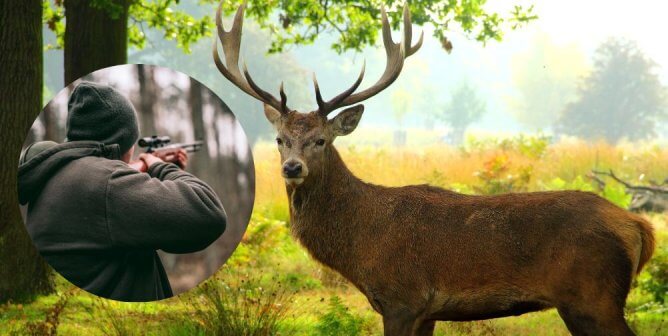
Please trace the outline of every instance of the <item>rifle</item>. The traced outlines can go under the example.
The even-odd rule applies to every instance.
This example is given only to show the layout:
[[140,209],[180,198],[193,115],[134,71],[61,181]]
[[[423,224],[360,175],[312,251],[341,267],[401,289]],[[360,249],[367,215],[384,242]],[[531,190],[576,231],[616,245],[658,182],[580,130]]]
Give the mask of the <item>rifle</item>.
[[[177,154],[180,149],[184,149],[186,152],[190,153],[199,151],[203,145],[203,141],[197,141],[190,143],[171,143],[171,138],[168,136],[160,136],[155,135],[139,139],[138,146],[146,149],[145,153],[150,153],[162,159],[163,161],[176,163],[177,165],[181,166],[177,159]],[[129,164],[134,168],[140,171],[145,171],[149,168],[145,166],[143,161],[139,160]]]

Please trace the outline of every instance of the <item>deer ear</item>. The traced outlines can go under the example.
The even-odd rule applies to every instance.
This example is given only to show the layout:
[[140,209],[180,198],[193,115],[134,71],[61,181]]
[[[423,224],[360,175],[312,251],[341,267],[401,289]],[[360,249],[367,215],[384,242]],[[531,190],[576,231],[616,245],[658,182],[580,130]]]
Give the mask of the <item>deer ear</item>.
[[350,134],[357,126],[360,120],[364,110],[364,106],[360,104],[346,109],[337,115],[332,119],[328,121],[329,126],[332,131],[334,135],[338,136]]
[[272,125],[276,124],[282,115],[280,112],[271,106],[267,104],[264,104],[264,111],[265,115],[268,120]]

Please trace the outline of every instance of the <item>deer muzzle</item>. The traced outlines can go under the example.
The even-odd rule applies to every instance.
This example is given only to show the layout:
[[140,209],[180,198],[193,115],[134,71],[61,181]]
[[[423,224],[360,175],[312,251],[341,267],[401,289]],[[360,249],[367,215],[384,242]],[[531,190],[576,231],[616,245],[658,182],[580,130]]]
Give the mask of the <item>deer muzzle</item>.
[[308,173],[306,166],[299,160],[290,159],[285,161],[282,167],[282,175],[285,179],[287,183],[296,184],[296,185],[301,184]]

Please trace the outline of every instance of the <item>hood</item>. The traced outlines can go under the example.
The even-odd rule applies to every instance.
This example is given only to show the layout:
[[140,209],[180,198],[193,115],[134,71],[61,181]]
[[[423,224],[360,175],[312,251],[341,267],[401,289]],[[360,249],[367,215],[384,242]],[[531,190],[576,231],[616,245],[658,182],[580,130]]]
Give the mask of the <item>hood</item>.
[[121,156],[119,144],[105,145],[102,143],[94,141],[76,141],[59,144],[49,141],[34,143],[25,149],[21,157],[18,173],[18,187],[19,203],[23,205],[27,204],[38,196],[49,179],[67,164],[73,161],[81,158],[90,156],[103,157],[110,159],[120,159]]

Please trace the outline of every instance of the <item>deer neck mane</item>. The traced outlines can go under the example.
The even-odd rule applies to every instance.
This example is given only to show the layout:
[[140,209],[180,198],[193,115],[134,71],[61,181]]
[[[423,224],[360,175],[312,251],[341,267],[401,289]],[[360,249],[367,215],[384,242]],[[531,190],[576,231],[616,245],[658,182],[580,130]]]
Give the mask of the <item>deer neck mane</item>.
[[330,146],[326,151],[321,173],[311,177],[297,187],[287,186],[287,190],[290,206],[291,231],[316,259],[341,273],[350,279],[353,274],[346,274],[345,268],[353,254],[354,245],[360,229],[354,218],[359,211],[354,207],[364,203],[359,201],[364,195],[366,184],[353,175],[347,167],[334,147]]
[[319,172],[310,176],[300,185],[295,187],[290,185],[286,187],[290,203],[290,210],[296,215],[306,214],[311,210],[321,210],[337,206],[336,198],[348,197],[356,191],[364,183],[356,177],[353,174],[347,167],[334,147],[330,146],[326,150],[323,165],[323,169]]

